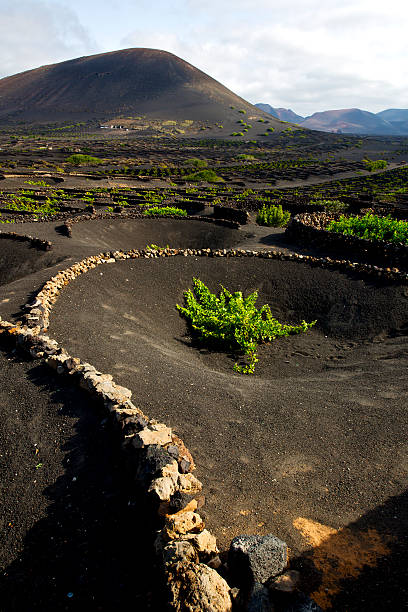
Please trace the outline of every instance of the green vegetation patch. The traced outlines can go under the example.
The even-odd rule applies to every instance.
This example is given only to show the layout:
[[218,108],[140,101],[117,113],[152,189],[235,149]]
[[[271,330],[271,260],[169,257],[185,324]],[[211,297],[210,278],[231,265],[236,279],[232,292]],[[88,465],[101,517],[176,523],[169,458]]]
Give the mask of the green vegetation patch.
[[331,221],[327,228],[329,231],[357,237],[374,241],[383,241],[393,243],[399,243],[408,244],[408,222],[395,220],[390,215],[383,217],[368,213],[361,217],[357,216],[348,216],[342,215],[338,221]]
[[371,172],[373,171],[387,168],[388,162],[385,160],[374,160],[364,159],[363,161],[365,165],[365,169]]
[[247,361],[244,365],[234,364],[234,371],[244,374],[252,374],[258,361],[257,354],[257,345],[262,343],[269,342],[280,336],[286,336],[307,331],[316,322],[308,323],[303,321],[298,325],[288,325],[282,324],[276,319],[272,315],[269,305],[265,305],[258,309],[255,305],[258,295],[257,290],[246,297],[240,291],[231,293],[223,286],[218,296],[212,293],[200,279],[193,277],[193,290],[189,289],[184,292],[185,306],[175,305],[180,315],[186,319],[192,331],[200,343],[211,348],[219,348],[226,351],[230,350],[244,355]]
[[210,169],[204,169],[193,173],[184,177],[185,180],[190,181],[198,181],[196,182],[205,181],[211,183],[219,183],[224,182],[223,178],[217,175],[215,171]]
[[79,166],[80,165],[96,165],[104,163],[102,159],[90,155],[80,154],[74,154],[68,157],[64,160],[68,163]]
[[166,206],[162,207],[156,206],[157,207],[152,207],[142,213],[147,216],[163,216],[161,217],[170,216],[174,216],[187,217],[187,211],[176,207]]
[[259,225],[262,225],[274,227],[283,227],[287,225],[290,219],[290,212],[282,210],[282,205],[270,205],[264,204],[258,212],[256,220]]

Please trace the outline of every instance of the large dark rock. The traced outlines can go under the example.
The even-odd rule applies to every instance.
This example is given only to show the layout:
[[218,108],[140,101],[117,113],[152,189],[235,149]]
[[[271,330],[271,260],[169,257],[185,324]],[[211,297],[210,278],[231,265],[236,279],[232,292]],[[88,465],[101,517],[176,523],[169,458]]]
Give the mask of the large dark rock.
[[287,562],[287,544],[272,534],[265,535],[267,536],[253,535],[244,535],[238,536],[232,540],[229,552],[228,563],[231,573],[232,580],[237,584],[249,586],[256,582],[264,583],[269,577],[278,575],[285,569]]

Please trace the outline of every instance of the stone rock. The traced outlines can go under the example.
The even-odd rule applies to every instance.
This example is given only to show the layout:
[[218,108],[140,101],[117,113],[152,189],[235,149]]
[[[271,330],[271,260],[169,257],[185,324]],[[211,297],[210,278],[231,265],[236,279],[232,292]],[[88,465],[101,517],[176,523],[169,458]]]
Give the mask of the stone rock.
[[143,452],[143,457],[142,461],[143,467],[143,472],[151,477],[168,476],[172,473],[173,474],[178,472],[178,468],[177,461],[168,453],[166,449],[159,445],[155,444],[150,444]]
[[190,542],[183,540],[176,540],[167,544],[163,549],[163,562],[165,566],[172,565],[176,563],[198,563],[198,555],[195,549]]
[[173,610],[180,612],[230,612],[232,609],[232,604],[229,592],[229,587],[225,580],[214,570],[203,564],[191,564],[175,566],[176,571],[167,573],[170,599],[170,605]]
[[217,554],[216,556],[211,558],[206,564],[213,569],[217,570],[221,567],[222,563],[222,562],[219,556]]
[[270,534],[264,536],[256,535],[243,535],[235,537],[232,541],[230,546],[228,558],[228,563],[233,580],[238,584],[242,584],[249,586],[256,582],[264,583],[269,578],[280,574],[286,566],[288,558],[287,545],[274,535]]
[[270,590],[290,593],[295,591],[299,585],[300,579],[300,573],[295,570],[289,570],[279,576],[270,578],[266,583],[266,587]]
[[180,471],[183,473],[192,472],[195,468],[195,464],[192,456],[190,452],[184,444],[184,443],[177,435],[173,434],[172,437],[172,445],[178,447],[179,455],[178,459],[180,464]]
[[158,513],[160,516],[171,515],[180,512],[186,512],[190,511],[193,512],[197,509],[198,505],[196,498],[191,498],[189,502],[187,503],[185,507],[181,508],[178,510],[174,511],[171,504],[171,499],[168,501],[163,501],[159,504]]
[[135,448],[143,448],[151,444],[157,444],[163,446],[171,441],[171,429],[165,425],[160,423],[156,423],[150,422],[149,425],[140,432],[134,436],[132,443]]
[[169,501],[173,493],[174,493],[176,484],[174,479],[170,477],[161,477],[153,480],[150,485],[148,491],[151,494],[156,497],[157,501]]
[[186,536],[186,538],[192,544],[199,554],[201,559],[202,556],[206,558],[211,557],[209,556],[217,555],[219,551],[216,544],[216,537],[210,533],[207,529],[205,529],[198,534],[190,535]]
[[271,600],[270,602],[269,592],[267,588],[262,584],[256,581],[253,586],[248,600],[247,607],[247,612],[273,612],[274,609]]
[[198,503],[192,495],[185,493],[180,492],[182,491],[176,491],[172,497],[171,497],[167,514],[174,514],[181,511],[185,510],[191,503],[191,502],[196,501],[196,508],[198,507]]
[[199,493],[202,489],[202,484],[193,474],[187,473],[189,474],[180,474],[178,478],[177,488],[182,492],[192,494]]
[[168,446],[167,445],[166,449],[169,454],[175,459],[178,460],[179,456],[179,450],[177,446],[172,444]]
[[204,524],[203,520],[199,514],[195,512],[187,511],[189,512],[183,512],[173,515],[166,516],[165,525],[165,530],[169,539],[174,539],[193,531],[196,533],[204,529]]

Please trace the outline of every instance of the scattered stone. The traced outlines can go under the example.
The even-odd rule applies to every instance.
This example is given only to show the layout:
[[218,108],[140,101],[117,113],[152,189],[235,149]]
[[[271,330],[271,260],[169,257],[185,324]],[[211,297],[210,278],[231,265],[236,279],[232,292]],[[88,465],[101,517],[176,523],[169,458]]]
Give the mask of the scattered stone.
[[267,589],[274,591],[288,592],[289,593],[294,592],[297,588],[300,582],[300,573],[295,570],[288,570],[279,576],[270,578],[266,583]]
[[272,534],[263,536],[257,535],[244,535],[238,536],[233,539],[229,550],[228,563],[233,581],[238,584],[250,585],[256,582],[264,583],[269,578],[280,574],[286,566],[288,558],[287,544]]
[[207,565],[213,569],[217,570],[221,567],[222,563],[222,562],[219,556],[217,555],[213,557],[208,561],[207,560]]

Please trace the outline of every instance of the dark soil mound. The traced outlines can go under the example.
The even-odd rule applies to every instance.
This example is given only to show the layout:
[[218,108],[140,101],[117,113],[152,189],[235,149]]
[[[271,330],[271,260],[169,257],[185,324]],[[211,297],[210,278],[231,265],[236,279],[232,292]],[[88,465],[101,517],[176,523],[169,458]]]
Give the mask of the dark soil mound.
[[24,120],[52,121],[76,119],[108,119],[117,116],[139,116],[143,114],[160,117],[222,121],[225,116],[231,114],[230,106],[235,106],[258,115],[263,112],[253,106],[198,69],[170,53],[158,50],[138,48],[118,51],[80,58],[31,70],[0,80],[0,117]]
[[22,242],[13,240],[3,239],[0,242],[0,285],[6,284],[37,271],[55,264],[62,259],[52,251],[48,253],[31,246],[29,242]]

